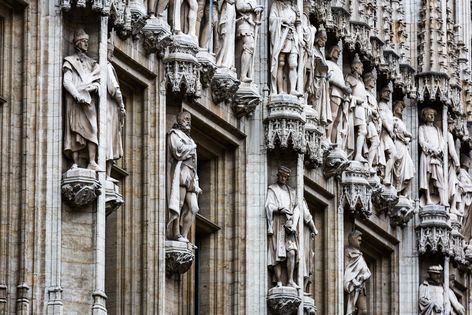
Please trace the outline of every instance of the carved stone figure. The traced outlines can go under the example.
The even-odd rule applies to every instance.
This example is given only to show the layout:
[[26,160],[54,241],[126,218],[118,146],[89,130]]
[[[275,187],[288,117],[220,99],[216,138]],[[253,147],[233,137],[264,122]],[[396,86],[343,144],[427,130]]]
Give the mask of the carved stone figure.
[[[196,22],[196,31],[198,32],[199,42],[199,46],[206,49],[211,52],[215,51],[216,45],[213,44],[217,35],[218,11],[218,5],[217,1],[211,0],[198,0],[198,8]],[[210,12],[210,6],[211,8],[211,15]],[[213,37],[213,40],[210,38]]]
[[346,78],[347,86],[352,90],[351,101],[349,108],[349,120],[346,127],[347,130],[343,130],[346,136],[344,147],[351,156],[354,152],[353,160],[361,162],[368,162],[362,155],[362,152],[365,142],[367,134],[367,110],[368,106],[367,101],[367,92],[364,83],[361,78],[363,71],[363,65],[359,58],[360,57],[356,54],[351,65],[351,73]]
[[315,109],[319,112],[320,116],[319,122],[322,126],[326,126],[332,122],[332,117],[330,108],[329,87],[327,80],[328,68],[323,50],[327,41],[327,34],[325,29],[322,24],[316,33],[314,51],[314,65],[313,67],[315,99]]
[[459,205],[459,213],[461,213],[463,217],[463,224],[462,233],[464,236],[466,241],[470,240],[472,236],[472,197],[472,178],[469,174],[470,158],[465,156],[461,156],[461,167],[459,171],[458,177],[459,183],[459,188],[461,199]]
[[310,286],[312,281],[312,277],[314,270],[314,250],[313,241],[318,232],[314,223],[314,220],[311,214],[307,204],[304,199],[303,205],[304,235],[304,293],[310,293]]
[[66,108],[65,128],[64,133],[64,152],[67,156],[72,157],[73,163],[71,169],[77,168],[79,164],[79,159],[81,154],[86,152],[88,165],[88,168],[92,170],[99,170],[99,166],[96,162],[96,156],[98,144],[97,100],[99,88],[100,73],[99,64],[87,55],[89,37],[82,28],[75,32],[73,41],[76,54],[64,58],[63,71],[63,86],[67,92],[65,96]]
[[424,108],[421,113],[424,124],[419,127],[419,143],[421,148],[420,165],[419,177],[420,189],[423,193],[423,204],[428,205],[433,203],[432,195],[438,195],[440,204],[447,205],[447,190],[443,168],[443,156],[445,148],[445,142],[441,130],[433,124],[437,115],[437,111],[431,108]]
[[281,166],[278,171],[277,176],[278,178],[277,183],[269,186],[265,205],[268,222],[268,264],[273,270],[274,281],[277,287],[282,287],[285,278],[287,286],[298,288],[294,280],[294,274],[297,255],[298,251],[297,228],[300,212],[296,197],[296,191],[287,184],[291,171],[288,167]]
[[465,313],[465,309],[464,307],[459,301],[453,290],[453,289],[455,285],[455,275],[451,273],[449,281],[449,288],[448,292],[449,302],[450,307],[446,310],[445,314],[458,315],[464,315]]
[[170,193],[168,201],[169,216],[168,223],[168,229],[169,239],[185,242],[188,242],[188,233],[195,219],[196,214],[199,210],[198,201],[198,196],[201,192],[198,179],[197,170],[197,158],[196,145],[194,141],[190,136],[191,122],[191,115],[187,112],[182,112],[177,115],[177,122],[168,133],[167,142],[171,166],[168,176],[170,176]]
[[235,0],[224,0],[221,9],[219,17],[218,26],[218,31],[220,46],[218,51],[217,58],[216,62],[217,66],[225,67],[229,69],[234,69],[235,59],[235,43],[236,21],[236,15]]
[[240,81],[244,83],[249,83],[253,81],[254,65],[254,56],[258,30],[258,28],[261,23],[261,16],[263,9],[263,5],[258,5],[256,0],[236,0],[236,7],[238,15],[236,36],[241,42],[241,60]]
[[[197,0],[173,0],[174,10],[173,22],[174,24],[174,33],[179,34],[184,33],[191,36],[196,40],[197,38],[196,28],[197,18],[198,4]],[[183,30],[182,25],[182,21],[184,22],[185,30]],[[181,9],[184,8],[184,10]]]
[[384,157],[385,163],[385,168],[383,182],[386,185],[391,185],[393,181],[393,169],[395,161],[397,157],[396,147],[394,141],[395,137],[394,126],[394,118],[393,113],[390,107],[391,88],[388,85],[382,88],[380,95],[379,110],[382,125],[380,141],[380,149],[381,153]]
[[365,282],[371,277],[371,273],[360,249],[362,241],[362,232],[355,230],[348,234],[348,245],[345,249],[344,260],[345,265],[343,285],[347,297],[346,310],[346,315],[356,314],[357,315],[367,315],[367,306]]
[[[126,115],[125,106],[118,80],[115,70],[112,64],[108,61],[107,66],[107,125],[106,132],[107,130],[106,139],[106,173],[108,178],[111,178],[111,169],[115,160],[120,159],[123,155],[122,138],[121,133]],[[108,45],[108,60],[112,60],[114,47],[110,42]]]
[[442,265],[438,265],[434,266],[429,266],[428,271],[429,277],[420,285],[419,290],[419,309],[420,315],[425,315],[444,314],[444,290],[443,286],[441,282],[441,274],[443,270]]
[[375,172],[374,166],[381,164],[384,159],[380,154],[380,133],[382,125],[379,113],[379,107],[376,94],[376,85],[377,75],[375,69],[373,71],[365,74],[364,77],[364,83],[367,90],[367,105],[365,113],[366,113],[367,131],[367,139],[368,165],[371,170]]
[[332,122],[327,127],[327,139],[331,141],[331,143],[338,143],[338,126],[346,125],[346,120],[348,116],[348,108],[342,105],[346,95],[352,92],[346,85],[342,70],[337,63],[340,54],[340,50],[339,46],[335,45],[329,48],[327,55],[327,63],[329,71],[328,77],[329,78],[330,103]]
[[314,77],[314,47],[315,43],[316,27],[311,24],[309,17],[310,13],[312,9],[312,3],[309,1],[303,1],[303,14],[301,19],[303,35],[302,47],[303,49],[303,62],[304,66],[303,77],[304,87],[303,89],[307,99],[307,104],[311,105],[315,105],[316,90],[315,92]]
[[[296,95],[301,95],[298,91],[298,67],[302,66],[299,59],[301,50],[301,38],[302,34],[300,24],[301,24],[300,15],[296,5],[290,0],[277,0],[272,3],[269,18],[269,29],[271,40],[271,84],[272,94],[286,93]],[[288,72],[285,68],[287,63]],[[285,88],[285,83],[287,83],[287,88]]]
[[454,120],[450,118],[448,120],[448,138],[447,142],[448,150],[448,199],[450,207],[450,213],[457,215],[462,216],[457,209],[457,204],[460,199],[458,188],[458,179],[457,174],[460,168],[460,162],[458,154],[456,150],[455,141],[454,137],[452,133],[454,126]]
[[415,167],[409,151],[409,144],[412,138],[412,134],[407,129],[405,124],[402,119],[402,114],[406,104],[402,101],[396,101],[393,108],[394,114],[393,122],[394,124],[395,145],[397,157],[394,164],[393,171],[394,186],[399,194],[405,197],[410,197],[411,180],[415,174]]

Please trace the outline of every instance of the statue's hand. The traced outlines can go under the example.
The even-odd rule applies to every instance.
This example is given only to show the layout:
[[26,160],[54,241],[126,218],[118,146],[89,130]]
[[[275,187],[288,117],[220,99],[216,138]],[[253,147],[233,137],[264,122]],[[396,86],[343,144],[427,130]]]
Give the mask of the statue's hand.
[[442,307],[439,305],[434,305],[434,306],[433,308],[436,313],[441,313],[442,311]]
[[261,6],[257,6],[254,8],[254,12],[257,14],[259,14],[263,12],[264,8],[264,7],[260,5]]
[[86,100],[84,100],[86,99],[80,96],[76,96],[75,98],[78,104],[88,104]]
[[311,234],[310,235],[312,240],[315,239],[316,233],[315,232],[311,232]]

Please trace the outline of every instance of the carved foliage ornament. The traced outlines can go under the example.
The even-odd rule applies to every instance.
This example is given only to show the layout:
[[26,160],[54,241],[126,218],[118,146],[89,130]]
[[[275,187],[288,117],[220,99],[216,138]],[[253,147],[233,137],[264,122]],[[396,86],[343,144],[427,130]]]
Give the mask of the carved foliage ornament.
[[296,288],[284,287],[275,287],[269,290],[267,299],[268,307],[272,310],[274,314],[287,315],[296,313],[298,306],[302,303],[301,299],[298,295]]

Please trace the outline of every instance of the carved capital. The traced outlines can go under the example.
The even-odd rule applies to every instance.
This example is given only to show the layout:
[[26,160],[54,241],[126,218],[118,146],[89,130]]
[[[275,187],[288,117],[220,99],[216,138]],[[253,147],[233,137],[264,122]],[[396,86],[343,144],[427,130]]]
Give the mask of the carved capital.
[[308,296],[306,292],[305,295],[303,299],[303,303],[304,313],[306,315],[315,315],[317,314],[317,310],[315,302],[313,298],[309,295]]
[[223,67],[218,67],[215,73],[211,82],[211,88],[213,101],[217,104],[224,102],[232,103],[233,97],[238,89],[240,82],[237,78],[235,72],[227,68]]
[[113,182],[109,180],[105,180],[105,193],[106,207],[106,211],[107,215],[111,214],[113,212],[118,209],[118,208],[124,204],[124,200],[123,197],[120,192],[118,185],[117,185]]
[[332,145],[324,152],[323,161],[323,172],[324,176],[328,178],[334,176],[340,176],[349,166],[351,162],[349,161],[345,152],[341,149],[336,146],[338,145]]
[[214,55],[210,53],[205,50],[200,50],[198,54],[197,55],[197,59],[200,64],[201,68],[200,69],[200,80],[203,88],[207,88],[210,84],[217,68]]
[[340,203],[344,210],[349,212],[356,217],[362,219],[368,218],[372,213],[371,205],[372,187],[368,180],[370,175],[368,170],[359,161],[351,161],[350,166],[342,173],[341,178],[342,193]]
[[403,196],[400,196],[397,204],[392,207],[388,214],[390,218],[390,225],[396,226],[405,227],[414,215],[414,208],[411,200]]
[[96,172],[92,170],[80,168],[74,168],[76,169],[71,169],[62,175],[62,183],[61,188],[64,201],[69,204],[73,208],[80,208],[88,206],[96,200],[101,191],[101,186],[96,177]]
[[298,309],[298,307],[302,302],[300,297],[299,297],[296,289],[292,287],[275,287],[269,290],[267,301],[269,307],[274,314],[287,315],[294,314]]
[[253,113],[258,105],[261,103],[261,95],[259,94],[257,86],[253,83],[245,83],[243,82],[234,96],[233,101],[233,105],[232,107],[235,114],[238,118],[240,117],[247,116]]
[[449,246],[450,250],[449,254],[453,260],[460,264],[466,264],[466,259],[464,249],[464,237],[460,232],[462,227],[456,215],[450,214],[451,218],[450,222],[452,230],[450,236],[450,242]]
[[431,253],[438,253],[449,254],[450,233],[451,227],[448,222],[449,216],[444,206],[440,205],[428,205],[421,207],[419,212],[420,224],[416,227],[416,231],[418,242],[418,250],[420,254]]
[[152,53],[156,53],[162,59],[164,52],[166,48],[171,42],[171,36],[170,27],[164,19],[153,16],[147,20],[145,25],[142,30],[144,37],[144,47],[148,54]]
[[304,114],[306,119],[305,130],[305,140],[306,144],[305,161],[305,165],[310,168],[315,168],[321,166],[323,163],[324,152],[328,150],[330,145],[326,139],[323,135],[322,127],[320,125],[318,119],[318,115],[311,105],[304,105]]
[[167,274],[182,274],[188,271],[192,264],[194,260],[194,247],[191,243],[178,241],[166,240],[165,243],[166,270]]

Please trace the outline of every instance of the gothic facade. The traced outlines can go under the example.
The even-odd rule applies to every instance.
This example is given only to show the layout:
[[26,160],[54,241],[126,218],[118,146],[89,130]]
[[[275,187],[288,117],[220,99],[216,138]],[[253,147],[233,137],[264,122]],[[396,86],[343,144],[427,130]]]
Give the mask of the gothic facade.
[[470,1],[458,0],[180,0],[1,0],[0,5],[0,144],[0,314],[335,314],[472,314],[472,136],[472,22]]

